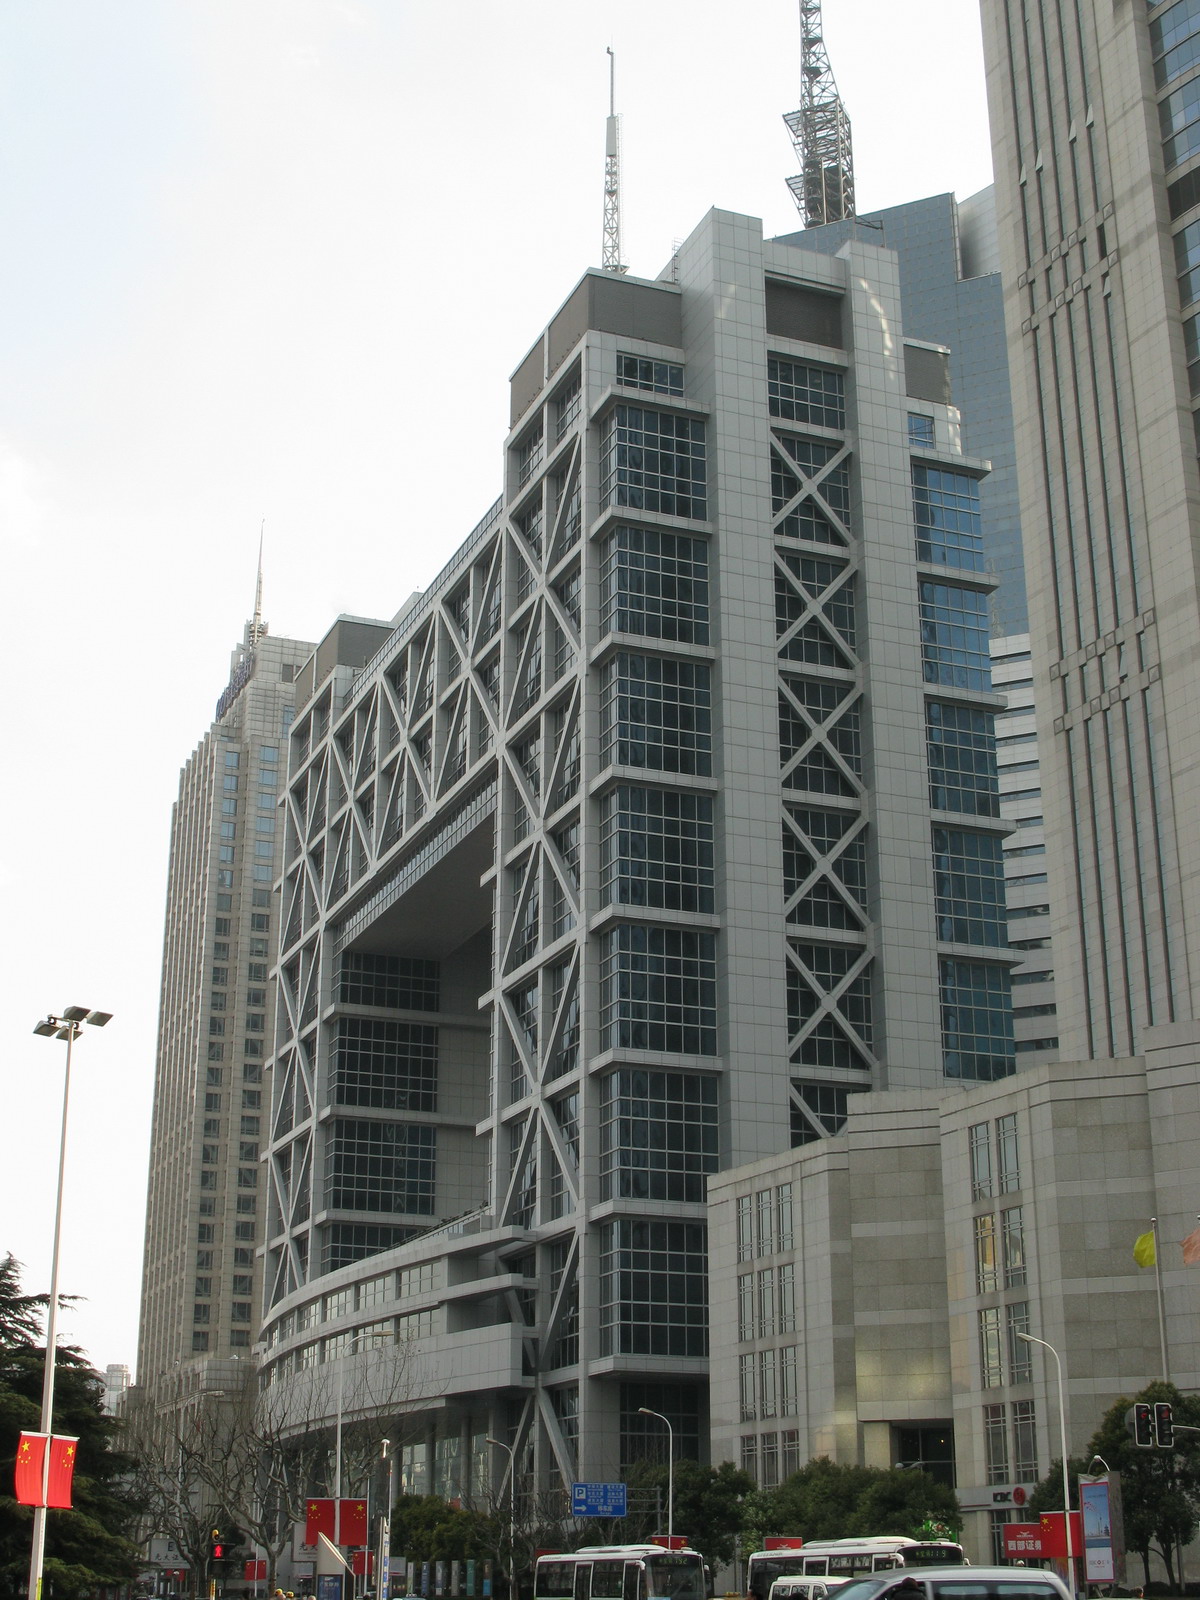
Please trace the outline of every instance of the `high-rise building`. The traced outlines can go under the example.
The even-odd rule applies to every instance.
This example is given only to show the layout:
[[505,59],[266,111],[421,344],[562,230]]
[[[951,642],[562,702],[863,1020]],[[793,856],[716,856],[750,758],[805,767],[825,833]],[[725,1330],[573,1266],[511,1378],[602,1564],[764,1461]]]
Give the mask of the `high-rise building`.
[[1156,1026],[1194,1027],[1200,1012],[1200,834],[1194,810],[1200,658],[1196,546],[1200,507],[1195,406],[1200,393],[1200,329],[1195,304],[1200,285],[1200,168],[1197,161],[1195,67],[1200,57],[1200,7],[1192,0],[1153,4],[1075,0],[1068,17],[1005,0],[982,0],[1001,248],[1009,332],[1034,666],[1047,687],[1041,750],[1057,974],[1058,1034],[1063,1057],[1104,1058],[1139,1052]]
[[503,497],[355,673],[336,625],[301,682],[289,764],[267,1235],[264,1383],[295,1393],[298,1417],[337,1392],[352,1415],[379,1364],[435,1349],[437,1378],[408,1400],[405,1486],[471,1496],[490,1475],[488,1436],[513,1442],[524,1483],[613,1477],[662,1439],[666,1415],[682,1455],[707,1451],[705,1179],[718,1170],[837,1132],[854,1093],[997,1079],[1014,1068],[988,635],[978,491],[984,465],[962,454],[944,347],[904,337],[895,256],[857,237],[832,256],[764,242],[757,220],[713,211],[656,282],[589,271],[515,371]]
[[256,614],[232,656],[230,680],[218,703],[214,721],[182,770],[172,821],[146,1226],[138,1366],[139,1386],[152,1388],[185,1362],[247,1354],[257,1332],[262,1276],[255,1252],[262,1239],[260,1150],[266,1135],[263,1070],[269,1047],[274,988],[270,973],[279,940],[273,886],[280,865],[282,834],[277,815],[297,673],[314,646],[270,635]]

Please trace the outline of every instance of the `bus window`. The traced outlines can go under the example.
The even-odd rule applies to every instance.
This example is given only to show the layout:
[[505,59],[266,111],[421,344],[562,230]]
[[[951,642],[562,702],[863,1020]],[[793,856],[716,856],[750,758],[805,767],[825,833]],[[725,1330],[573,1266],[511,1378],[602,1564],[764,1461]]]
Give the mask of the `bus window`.
[[665,1554],[648,1557],[646,1563],[647,1582],[652,1600],[705,1600],[704,1576],[701,1563],[696,1554],[682,1555]]
[[590,1600],[590,1592],[589,1588],[592,1566],[589,1562],[580,1561],[575,1564],[573,1600]]
[[573,1573],[574,1563],[563,1561],[549,1561],[543,1560],[538,1562],[535,1575],[535,1600],[553,1600],[570,1595],[572,1591]]
[[646,1600],[646,1592],[644,1578],[644,1569],[641,1563],[629,1561],[624,1564],[623,1600]]
[[829,1569],[828,1557],[808,1557],[804,1559],[803,1570],[806,1575],[827,1576]]
[[622,1600],[623,1590],[623,1563],[619,1560],[598,1560],[592,1563],[591,1600]]

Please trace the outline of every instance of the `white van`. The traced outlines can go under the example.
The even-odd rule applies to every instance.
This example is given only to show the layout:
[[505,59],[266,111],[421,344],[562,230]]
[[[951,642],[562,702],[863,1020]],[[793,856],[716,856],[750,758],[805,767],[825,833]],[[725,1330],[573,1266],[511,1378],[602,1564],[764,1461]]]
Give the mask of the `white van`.
[[826,1600],[829,1595],[848,1580],[838,1578],[791,1576],[784,1576],[773,1580],[767,1600]]

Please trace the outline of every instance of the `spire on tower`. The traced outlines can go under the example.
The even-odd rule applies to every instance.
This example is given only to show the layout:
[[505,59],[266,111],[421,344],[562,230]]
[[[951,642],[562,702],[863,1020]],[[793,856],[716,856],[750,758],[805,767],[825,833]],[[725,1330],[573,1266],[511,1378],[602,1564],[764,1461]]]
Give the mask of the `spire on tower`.
[[260,527],[260,540],[258,556],[255,602],[253,619],[247,631],[247,643],[252,649],[268,633],[268,626],[262,619],[263,571],[263,550],[265,523],[265,517]]
[[603,270],[623,274],[628,269],[621,261],[619,199],[619,143],[618,120],[615,110],[615,54],[609,46],[607,52],[610,59],[610,109],[606,126],[606,157],[604,195]]
[[801,165],[801,173],[786,180],[807,227],[816,226],[853,217],[855,212],[850,120],[839,95],[822,37],[821,0],[799,0],[802,40],[802,92],[800,109],[783,115]]

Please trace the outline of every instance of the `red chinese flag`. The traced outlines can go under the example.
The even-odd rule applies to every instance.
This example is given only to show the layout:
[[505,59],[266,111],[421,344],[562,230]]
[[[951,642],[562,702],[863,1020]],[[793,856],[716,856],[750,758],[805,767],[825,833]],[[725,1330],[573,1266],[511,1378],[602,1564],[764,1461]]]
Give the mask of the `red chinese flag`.
[[335,1534],[335,1501],[331,1498],[315,1498],[308,1500],[306,1508],[306,1520],[305,1543],[309,1545],[316,1545],[320,1533],[332,1540]]
[[362,1546],[368,1543],[367,1505],[365,1500],[350,1500],[342,1499],[339,1508],[339,1536],[337,1542],[342,1546]]
[[77,1452],[78,1438],[69,1436],[52,1436],[50,1442],[50,1455],[47,1479],[47,1507],[69,1509],[72,1505],[72,1482]]
[[15,1498],[20,1505],[43,1506],[43,1477],[47,1435],[22,1431],[15,1460]]
[[372,1576],[374,1571],[374,1552],[366,1550],[355,1550],[351,1556],[352,1571],[357,1576]]

